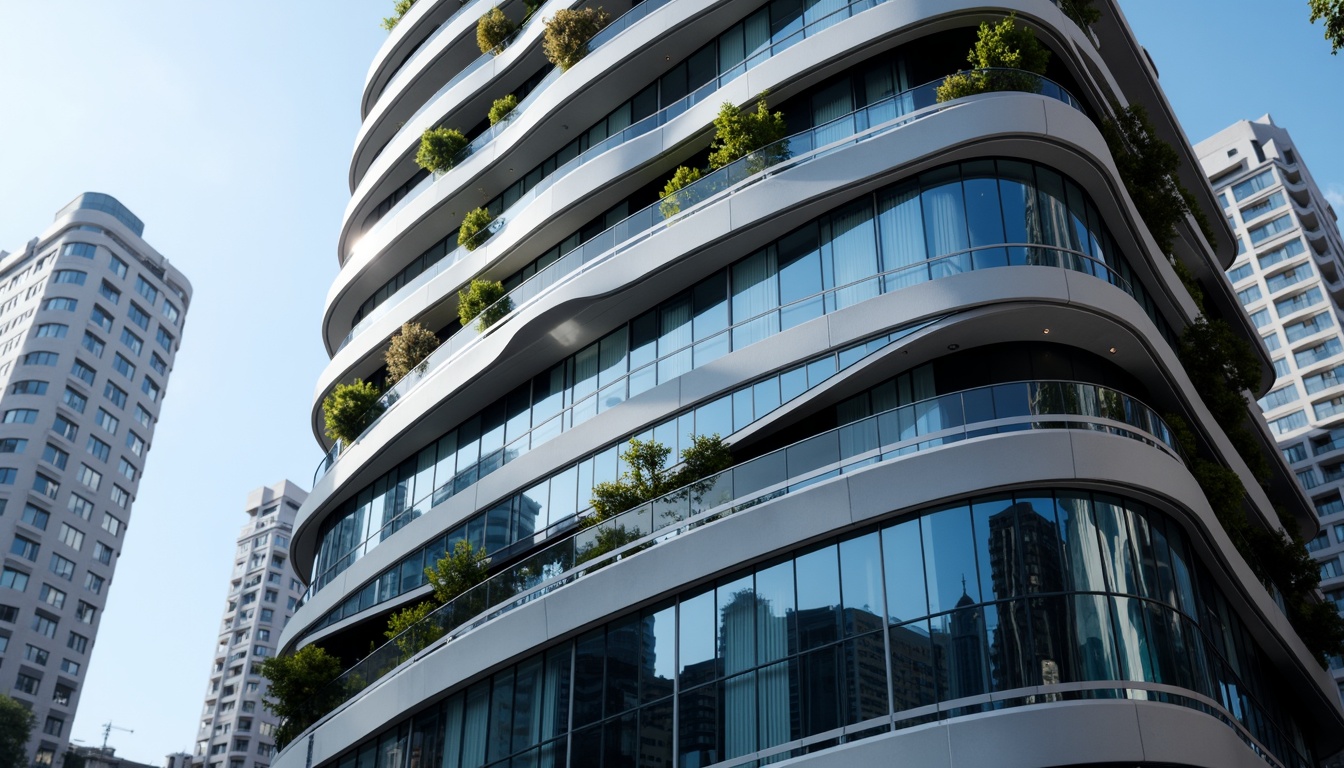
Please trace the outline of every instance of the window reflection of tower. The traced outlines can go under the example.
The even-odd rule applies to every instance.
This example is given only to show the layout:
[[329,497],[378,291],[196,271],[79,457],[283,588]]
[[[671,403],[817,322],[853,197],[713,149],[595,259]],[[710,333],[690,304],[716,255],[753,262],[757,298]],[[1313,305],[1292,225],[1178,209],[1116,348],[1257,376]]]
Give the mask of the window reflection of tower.
[[950,695],[955,698],[983,693],[985,689],[985,673],[980,641],[983,636],[983,613],[966,591],[963,579],[963,593],[950,617],[950,657],[949,682],[951,686]]
[[[1052,519],[1035,510],[1031,501],[1020,501],[989,517],[989,552],[992,590],[1000,598],[1064,591],[1065,585],[1059,556],[1060,548],[1059,535]],[[1018,599],[999,605],[1000,621],[991,644],[992,665],[997,686],[1001,689],[1036,683],[1047,684],[1060,682],[1059,665],[1065,649],[1060,647],[1066,635],[1060,623],[1066,618],[1058,611],[1045,611],[1043,601]],[[1023,659],[1030,659],[1031,668],[1025,672],[1034,679],[1018,680]]]

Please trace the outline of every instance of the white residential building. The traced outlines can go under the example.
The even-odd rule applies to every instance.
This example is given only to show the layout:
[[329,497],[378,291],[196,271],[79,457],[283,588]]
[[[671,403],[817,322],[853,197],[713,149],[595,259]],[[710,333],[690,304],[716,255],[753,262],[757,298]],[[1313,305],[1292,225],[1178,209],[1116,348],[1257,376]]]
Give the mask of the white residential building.
[[64,753],[101,618],[181,338],[192,292],[186,278],[142,239],[144,224],[113,196],[88,191],[60,210],[51,226],[21,249],[0,258],[0,546],[5,546],[0,584],[0,691],[30,706],[38,719],[28,749],[35,766],[49,766]]

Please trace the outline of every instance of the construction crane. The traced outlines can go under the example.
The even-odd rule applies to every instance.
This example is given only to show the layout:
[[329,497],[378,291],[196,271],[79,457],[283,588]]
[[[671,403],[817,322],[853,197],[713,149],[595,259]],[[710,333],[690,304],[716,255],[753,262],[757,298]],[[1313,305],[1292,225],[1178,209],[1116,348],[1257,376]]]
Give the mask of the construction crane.
[[103,736],[102,749],[105,754],[106,752],[110,733],[113,729],[130,733],[134,733],[133,729],[123,728],[115,725],[110,721],[102,725]]

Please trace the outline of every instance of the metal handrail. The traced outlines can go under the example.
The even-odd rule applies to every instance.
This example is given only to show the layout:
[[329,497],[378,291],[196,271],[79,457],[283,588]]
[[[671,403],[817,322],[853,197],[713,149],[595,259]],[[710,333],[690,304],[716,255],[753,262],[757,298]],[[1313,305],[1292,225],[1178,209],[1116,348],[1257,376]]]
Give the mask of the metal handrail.
[[[742,463],[575,532],[498,573],[441,606],[343,672],[314,700],[334,701],[333,708],[363,692],[409,659],[616,561],[712,522],[849,472],[960,441],[1025,430],[1070,428],[1104,432],[1145,442],[1183,463],[1174,434],[1156,411],[1131,396],[1107,387],[1074,381],[1044,380],[996,384],[938,396],[895,408],[813,436]],[[1010,404],[1014,415],[969,421],[968,398],[974,409]]]

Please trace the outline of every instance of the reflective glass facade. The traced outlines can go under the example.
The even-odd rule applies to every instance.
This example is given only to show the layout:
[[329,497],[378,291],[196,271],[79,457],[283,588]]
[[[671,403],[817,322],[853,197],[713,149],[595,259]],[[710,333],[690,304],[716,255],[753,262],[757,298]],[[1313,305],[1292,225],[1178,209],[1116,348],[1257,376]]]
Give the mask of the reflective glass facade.
[[[734,351],[818,317],[902,288],[975,270],[1008,266],[1045,265],[1085,272],[1124,287],[1165,330],[1166,325],[1105,228],[1091,200],[1071,181],[1047,167],[1019,161],[985,159],[947,166],[865,196],[807,224],[671,298],[522,385],[437,441],[438,453],[451,452],[452,471],[442,470],[434,485],[432,504],[441,502],[515,457],[629,398]],[[383,540],[415,515],[431,488],[408,492],[399,484],[442,461],[431,444],[415,459],[367,486],[324,523],[314,574],[325,581],[362,554],[362,548]],[[377,498],[377,508],[367,516],[361,511]]]
[[[333,763],[341,768],[394,768],[403,754],[433,766],[701,766],[752,754],[770,761],[933,720],[1043,701],[1032,687],[1084,682],[1071,697],[1148,699],[1194,707],[1257,739],[1293,767],[1309,765],[1293,719],[1291,699],[1191,548],[1184,530],[1166,511],[1120,496],[1063,489],[1035,489],[992,495],[895,519],[882,526],[800,549],[590,630],[576,639],[537,652],[381,732]],[[1125,682],[1157,683],[1171,688],[1144,691]]]

